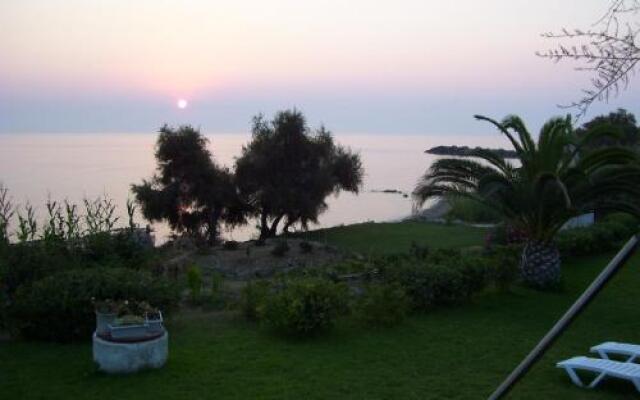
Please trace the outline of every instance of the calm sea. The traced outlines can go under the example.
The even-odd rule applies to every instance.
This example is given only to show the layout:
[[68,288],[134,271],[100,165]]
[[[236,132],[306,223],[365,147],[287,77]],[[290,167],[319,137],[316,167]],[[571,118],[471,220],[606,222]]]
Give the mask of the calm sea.
[[[125,202],[130,195],[130,185],[151,176],[155,168],[153,154],[156,135],[148,134],[1,134],[0,139],[0,180],[9,190],[14,203],[23,205],[29,201],[42,214],[45,210],[44,203],[48,197],[60,200],[65,199],[80,203],[84,197],[93,198],[107,194],[118,206],[119,215],[126,216]],[[318,228],[369,221],[386,221],[399,219],[410,214],[412,207],[411,199],[397,194],[380,193],[376,190],[394,189],[410,193],[418,179],[436,157],[424,153],[425,149],[438,145],[499,146],[506,145],[499,136],[414,135],[349,135],[336,135],[336,141],[361,154],[365,170],[364,188],[358,195],[344,193],[328,199],[329,209],[321,216]],[[218,163],[231,166],[250,136],[241,134],[209,134],[210,149]],[[243,240],[251,238],[255,233],[254,224],[224,234],[227,239]],[[168,234],[167,227],[157,223],[154,228],[160,241]],[[146,224],[139,215],[141,224]]]

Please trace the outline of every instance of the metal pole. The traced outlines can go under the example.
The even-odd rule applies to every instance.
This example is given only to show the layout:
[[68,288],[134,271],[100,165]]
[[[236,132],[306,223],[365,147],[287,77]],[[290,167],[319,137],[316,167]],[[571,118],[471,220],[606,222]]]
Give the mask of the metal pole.
[[635,252],[640,242],[639,236],[634,234],[607,266],[561,318],[556,323],[550,330],[527,356],[512,372],[501,384],[489,398],[489,400],[496,400],[500,399],[508,393],[512,388],[530,369],[546,352],[555,341],[569,326],[572,322],[586,307],[590,303],[609,281]]

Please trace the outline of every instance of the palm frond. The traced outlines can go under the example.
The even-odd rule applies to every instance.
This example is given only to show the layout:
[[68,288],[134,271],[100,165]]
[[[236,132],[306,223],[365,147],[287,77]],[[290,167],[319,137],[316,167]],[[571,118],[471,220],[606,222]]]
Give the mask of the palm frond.
[[611,209],[640,215],[640,155],[634,150],[622,147],[608,147],[591,150],[589,144],[596,139],[613,133],[601,127],[579,138],[574,135],[570,117],[550,119],[542,128],[536,144],[522,120],[516,116],[509,116],[500,123],[490,118],[476,115],[476,119],[490,122],[509,139],[518,156],[521,166],[516,168],[494,153],[480,149],[472,151],[468,158],[449,158],[436,161],[418,183],[413,194],[419,205],[430,198],[451,195],[465,196],[488,205],[500,213],[508,221],[524,230],[532,238],[544,241],[551,240],[557,231],[571,218],[596,209]]
[[515,131],[519,136],[520,142],[523,148],[526,153],[530,154],[534,153],[536,149],[536,145],[521,118],[515,115],[510,115],[505,118],[501,124],[505,130],[511,129]]
[[479,115],[474,115],[474,119],[480,120],[487,121],[495,126],[508,138],[517,154],[520,158],[524,157],[525,151],[523,147],[505,127],[497,121],[485,116]]

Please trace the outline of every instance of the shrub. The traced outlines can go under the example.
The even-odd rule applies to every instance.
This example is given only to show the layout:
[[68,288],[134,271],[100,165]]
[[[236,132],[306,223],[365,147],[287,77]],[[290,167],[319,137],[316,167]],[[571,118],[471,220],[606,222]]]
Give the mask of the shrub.
[[485,247],[489,249],[495,246],[500,246],[515,245],[523,243],[526,241],[526,236],[524,232],[507,224],[499,224],[492,228],[485,237]]
[[272,255],[276,257],[282,257],[291,249],[286,241],[279,241],[274,247],[271,252]]
[[63,342],[80,339],[89,339],[95,325],[95,320],[93,300],[98,299],[128,300],[145,301],[167,313],[177,305],[180,293],[167,281],[153,278],[149,273],[121,268],[111,268],[107,269],[83,269],[60,272],[35,282],[29,287],[22,287],[17,291],[14,303],[9,307],[9,327],[29,339],[33,339]]
[[78,255],[83,262],[102,264],[117,263],[124,267],[138,269],[146,262],[149,257],[151,252],[139,239],[132,231],[126,229],[115,232],[99,232],[82,237]]
[[211,293],[214,294],[219,294],[223,287],[224,282],[224,278],[222,274],[221,273],[216,271],[212,271],[211,276]]
[[301,252],[306,254],[308,253],[312,253],[313,251],[313,245],[310,243],[306,241],[303,241],[299,243],[299,247]]
[[270,282],[265,280],[258,281],[249,281],[241,291],[240,302],[240,307],[242,315],[247,319],[251,321],[257,321],[260,317],[265,305],[267,297],[271,291],[272,287]]
[[194,304],[198,302],[201,298],[201,296],[203,281],[202,273],[200,269],[197,265],[193,265],[187,269],[187,283],[191,300]]
[[398,284],[403,287],[410,299],[414,310],[419,311],[425,311],[437,306],[447,306],[461,303],[469,299],[473,294],[482,290],[490,279],[489,268],[489,261],[485,258],[458,255],[454,257],[446,256],[447,252],[436,252],[425,260],[405,259],[398,259],[394,262],[380,265],[382,276],[386,282]]
[[348,311],[348,292],[345,285],[337,284],[327,280],[318,278],[303,278],[301,279],[287,281],[282,289],[268,296],[264,308],[263,316],[266,323],[278,332],[290,335],[303,336],[311,336],[328,330],[333,327],[338,316]]
[[223,293],[224,278],[222,274],[216,271],[212,271],[210,279],[210,292],[207,298],[205,303],[205,307],[211,309],[220,309],[224,308],[225,303],[225,299]]
[[403,321],[410,306],[410,300],[405,291],[402,287],[396,284],[387,285],[383,284],[372,284],[367,286],[363,295],[358,298],[355,307],[355,312],[358,319],[368,325],[375,326],[395,326]]
[[409,254],[413,257],[417,259],[426,259],[430,252],[429,249],[430,248],[426,245],[421,245],[414,241],[412,241],[410,247]]
[[558,235],[556,241],[561,254],[565,256],[583,256],[596,254],[619,249],[622,245],[629,237],[638,232],[638,221],[633,217],[622,214],[612,214],[602,221],[588,227],[574,228],[561,231]]
[[510,291],[512,286],[519,278],[519,267],[521,255],[521,246],[501,246],[493,248],[487,255],[491,266],[491,275],[490,279],[494,282],[495,286],[501,291]]
[[5,291],[8,297],[12,298],[16,290],[21,286],[28,286],[33,282],[61,271],[85,268],[126,267],[136,269],[144,269],[153,261],[152,252],[135,240],[129,231],[121,231],[114,233],[99,233],[68,241],[58,236],[51,235],[42,240],[18,243],[6,247],[0,254],[0,262],[12,267],[0,269],[0,289]]
[[239,242],[231,240],[230,240],[223,242],[223,249],[229,251],[234,251],[238,249],[239,247]]
[[19,287],[25,285],[29,285],[36,280],[41,279],[54,273],[69,268],[75,268],[80,267],[75,257],[71,254],[67,252],[63,245],[59,248],[51,246],[46,246],[39,242],[29,242],[25,243],[19,243],[9,246],[7,250],[0,260],[6,267],[0,268],[0,288],[11,299]]

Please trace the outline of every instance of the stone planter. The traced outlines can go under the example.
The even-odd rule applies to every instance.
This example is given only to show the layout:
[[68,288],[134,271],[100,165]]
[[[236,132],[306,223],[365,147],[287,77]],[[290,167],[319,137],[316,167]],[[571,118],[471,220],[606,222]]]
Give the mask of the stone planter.
[[165,331],[162,335],[153,339],[149,340],[131,343],[122,343],[105,340],[99,337],[94,332],[93,339],[93,358],[97,365],[99,370],[112,374],[127,374],[136,372],[145,369],[154,369],[161,368],[166,363],[168,356],[168,333]]
[[99,336],[103,336],[109,334],[109,328],[113,323],[118,314],[112,313],[103,313],[96,311],[96,332]]
[[115,340],[131,340],[144,339],[147,335],[148,328],[146,324],[134,325],[110,325],[109,327],[110,337]]
[[157,317],[150,319],[146,314],[144,323],[140,324],[124,325],[116,325],[112,324],[108,325],[108,332],[111,339],[115,341],[129,341],[144,340],[161,335],[164,331],[162,312],[158,312]]
[[164,330],[162,313],[159,310],[157,316],[153,318],[149,318],[148,314],[145,317],[145,324],[147,325],[148,331],[149,332],[156,334],[163,332]]

